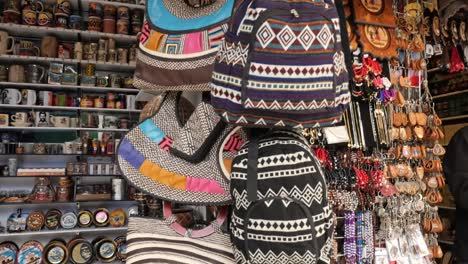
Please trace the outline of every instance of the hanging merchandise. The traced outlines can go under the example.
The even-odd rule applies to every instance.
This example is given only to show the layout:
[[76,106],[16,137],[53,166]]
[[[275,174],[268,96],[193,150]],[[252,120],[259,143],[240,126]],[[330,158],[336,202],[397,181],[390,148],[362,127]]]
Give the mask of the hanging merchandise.
[[169,203],[164,203],[164,212],[165,220],[160,220],[136,217],[130,219],[127,240],[128,244],[127,249],[127,256],[126,263],[140,263],[144,262],[149,263],[198,263],[210,264],[214,263],[225,264],[234,263],[234,258],[229,235],[221,232],[220,227],[227,220],[227,208],[219,208],[216,219],[209,225],[199,230],[187,229],[176,222],[177,217],[171,213],[172,208]]
[[235,0],[218,0],[206,5],[197,4],[193,6],[187,1],[179,0],[175,1],[163,0],[148,0],[146,4],[146,15],[139,41],[140,41],[134,80],[134,86],[143,90],[155,92],[167,90],[186,91],[199,91],[208,90],[215,57],[227,27],[226,23],[232,11]]
[[205,102],[199,103],[188,119],[181,114],[180,93],[174,92],[165,93],[160,110],[152,117],[145,120],[127,134],[120,144],[118,151],[118,160],[121,171],[130,183],[145,192],[161,199],[180,203],[201,205],[228,204],[231,200],[229,192],[229,166],[225,168],[225,164],[228,165],[231,154],[236,152],[246,137],[239,128],[237,137],[225,138],[232,131],[233,127],[225,124],[214,111],[213,107]]
[[332,237],[334,226],[333,215],[327,199],[327,188],[324,175],[317,160],[304,137],[293,131],[286,130],[271,132],[258,138],[254,137],[240,149],[233,162],[231,177],[231,191],[234,201],[231,223],[232,242],[237,263],[266,263],[270,264],[281,263],[329,263],[332,246]]
[[341,121],[341,115],[349,102],[350,98],[348,87],[348,74],[345,63],[345,55],[342,50],[341,35],[337,11],[332,1],[318,2],[276,1],[259,0],[241,2],[234,12],[229,25],[229,31],[226,35],[217,57],[211,85],[212,104],[225,121],[238,125],[260,127],[306,127],[329,126]]

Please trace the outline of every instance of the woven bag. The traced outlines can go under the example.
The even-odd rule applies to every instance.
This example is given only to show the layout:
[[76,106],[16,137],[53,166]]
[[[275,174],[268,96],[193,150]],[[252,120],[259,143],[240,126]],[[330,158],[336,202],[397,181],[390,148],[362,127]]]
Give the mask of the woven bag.
[[230,15],[235,0],[218,0],[208,5],[197,7],[192,6],[184,0],[147,0],[146,15],[139,41],[139,49],[134,77],[134,86],[149,92],[170,90],[183,91],[198,91],[209,90],[209,85],[216,53],[227,28],[226,22]]
[[127,256],[126,263],[133,264],[137,263],[141,264],[146,263],[172,263],[195,264],[227,264],[234,263],[233,251],[228,234],[224,234],[220,229],[220,225],[224,222],[227,216],[227,212],[226,208],[220,209],[217,219],[208,226],[200,230],[190,230],[183,227],[175,221],[176,217],[171,214],[171,208],[165,202],[164,207],[165,220],[159,220],[146,218],[132,217],[129,220],[129,230],[127,236]]
[[164,97],[159,110],[155,115],[142,122],[125,136],[118,147],[118,163],[123,174],[132,185],[144,192],[161,199],[180,203],[206,205],[228,204],[231,200],[228,181],[231,161],[246,138],[244,130],[225,124],[214,111],[211,105],[203,101],[196,106],[193,112],[186,121],[181,119],[180,100],[182,94],[175,92],[168,92]]

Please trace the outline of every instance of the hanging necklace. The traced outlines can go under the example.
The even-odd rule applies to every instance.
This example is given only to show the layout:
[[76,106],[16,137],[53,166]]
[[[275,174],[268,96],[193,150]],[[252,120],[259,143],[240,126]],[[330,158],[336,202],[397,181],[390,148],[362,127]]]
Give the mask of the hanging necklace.
[[352,264],[356,263],[356,225],[355,213],[352,211],[348,211],[344,213],[345,217],[345,225],[344,252],[346,263],[348,263]]

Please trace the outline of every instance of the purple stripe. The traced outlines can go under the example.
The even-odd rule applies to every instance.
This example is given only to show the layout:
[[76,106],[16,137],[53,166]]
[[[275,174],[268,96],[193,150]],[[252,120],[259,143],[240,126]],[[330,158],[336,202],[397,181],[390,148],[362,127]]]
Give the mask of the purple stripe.
[[121,156],[135,168],[137,169],[141,166],[145,159],[143,155],[135,149],[133,145],[125,138],[121,141],[121,142],[118,149],[118,154]]

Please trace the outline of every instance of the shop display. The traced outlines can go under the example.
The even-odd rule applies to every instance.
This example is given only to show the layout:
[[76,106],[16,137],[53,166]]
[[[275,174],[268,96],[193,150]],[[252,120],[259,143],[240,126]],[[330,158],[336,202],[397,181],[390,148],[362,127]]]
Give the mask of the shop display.
[[31,241],[24,243],[20,248],[17,257],[17,263],[26,263],[37,264],[41,264],[43,260],[43,246],[40,242],[32,240]]
[[52,240],[45,246],[44,251],[44,263],[51,264],[66,264],[69,257],[69,253],[65,243],[63,240]]
[[8,264],[15,264],[15,263],[19,249],[18,247],[15,243],[6,241],[8,242],[2,242],[0,245],[0,259],[1,263]]

